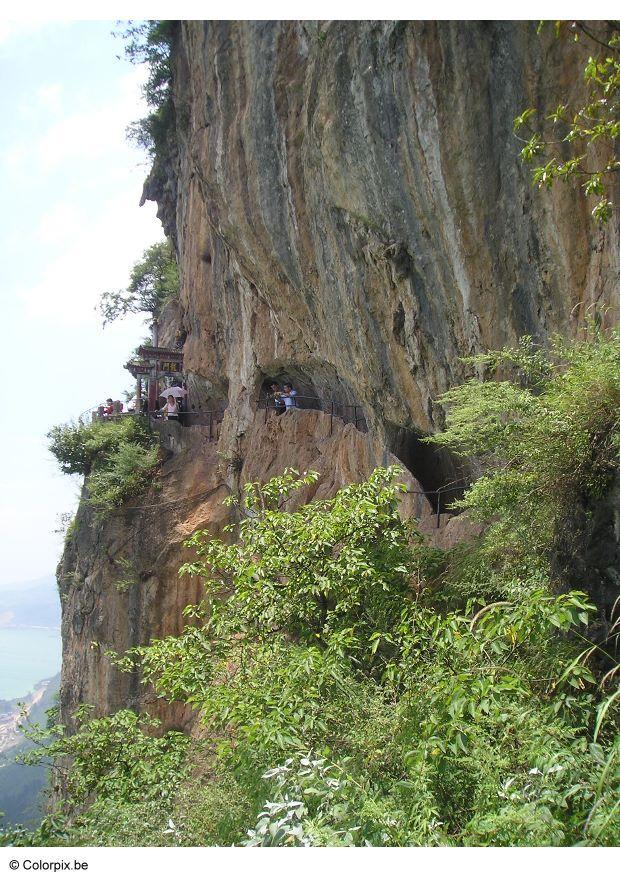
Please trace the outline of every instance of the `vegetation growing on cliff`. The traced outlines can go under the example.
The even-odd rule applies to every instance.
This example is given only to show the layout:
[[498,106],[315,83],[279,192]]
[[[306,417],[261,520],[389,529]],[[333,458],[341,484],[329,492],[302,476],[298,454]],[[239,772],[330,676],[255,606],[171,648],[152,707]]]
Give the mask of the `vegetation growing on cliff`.
[[178,298],[179,290],[179,277],[176,259],[170,242],[162,241],[147,248],[142,257],[132,268],[129,284],[126,289],[110,292],[104,292],[101,297],[99,307],[105,325],[130,313],[143,313],[155,318],[160,317],[163,308],[168,301]]
[[580,180],[585,193],[598,198],[592,212],[593,218],[602,223],[609,221],[613,208],[611,193],[614,176],[620,169],[620,163],[617,159],[616,143],[620,133],[620,26],[614,22],[601,22],[594,25],[581,22],[559,22],[555,23],[556,37],[565,40],[584,41],[592,51],[584,68],[586,95],[583,100],[573,100],[569,94],[543,118],[534,108],[527,108],[514,122],[515,132],[526,132],[528,138],[520,153],[523,161],[527,163],[540,162],[533,169],[533,181],[540,188],[549,188],[557,181]]
[[[427,547],[410,522],[400,519],[398,469],[377,469],[366,482],[345,487],[333,498],[290,510],[289,500],[316,478],[290,471],[266,484],[248,484],[237,500],[240,521],[233,544],[198,533],[190,540],[197,557],[182,570],[205,581],[205,603],[186,610],[191,622],[182,633],[112,658],[121,669],[139,667],[159,696],[193,705],[202,715],[204,741],[192,743],[190,758],[201,759],[207,782],[187,776],[175,783],[182,762],[145,758],[145,768],[174,790],[150,806],[137,796],[123,801],[120,817],[101,815],[118,807],[124,781],[116,781],[114,758],[104,759],[96,776],[87,760],[76,759],[78,785],[97,783],[98,800],[58,826],[58,843],[246,844],[251,845],[616,845],[620,840],[620,711],[614,643],[619,621],[608,640],[593,638],[597,612],[584,593],[569,591],[553,556],[573,503],[594,501],[607,492],[619,461],[617,400],[620,389],[620,333],[615,331],[570,346],[557,342],[548,355],[528,344],[483,358],[491,379],[470,381],[443,398],[450,407],[446,432],[436,442],[477,457],[486,470],[462,502],[489,525],[480,542],[446,553]],[[72,738],[62,738],[63,752],[71,754]]]
[[81,474],[85,476],[89,500],[97,509],[106,512],[117,506],[130,497],[143,491],[159,464],[159,449],[146,424],[138,417],[129,417],[116,421],[95,421],[87,425],[80,423],[55,426],[48,434],[50,450],[59,462],[62,472],[70,474]]
[[136,24],[130,24],[122,35],[125,40],[125,55],[132,63],[146,65],[147,79],[142,91],[151,110],[145,117],[131,124],[128,130],[129,137],[148,152],[152,159],[165,157],[168,153],[174,122],[174,108],[171,92],[172,73],[170,63],[170,54],[175,31],[179,22],[162,20],[149,20]]
[[[158,720],[126,710],[119,711],[111,717],[94,718],[91,706],[82,706],[74,716],[76,726],[73,733],[68,734],[64,726],[55,722],[45,727],[38,724],[26,724],[25,735],[37,746],[21,757],[20,761],[27,764],[52,763],[54,788],[63,790],[64,800],[36,831],[29,832],[19,828],[7,829],[3,837],[4,843],[32,845],[63,844],[70,838],[82,844],[97,844],[100,839],[114,832],[119,839],[131,818],[131,814],[139,806],[142,829],[147,828],[151,819],[159,823],[167,803],[184,777],[188,738],[180,732],[168,732],[156,738],[152,733],[161,726]],[[87,801],[91,801],[86,818],[82,817],[82,809]]]
[[[487,594],[502,598],[515,580],[520,589],[527,578],[547,582],[561,550],[563,564],[574,562],[583,545],[574,520],[576,509],[590,515],[597,501],[607,493],[618,470],[620,458],[620,328],[604,333],[591,325],[589,338],[570,343],[559,337],[552,340],[549,352],[535,347],[530,338],[523,338],[518,348],[477,356],[470,361],[486,369],[487,380],[474,379],[448,392],[439,400],[447,409],[447,429],[428,440],[469,458],[475,457],[484,472],[457,504],[485,524],[485,533],[476,561],[482,563],[487,577]],[[562,585],[562,569],[555,569],[556,584]]]
[[234,546],[194,536],[199,559],[184,570],[204,577],[210,606],[189,610],[205,624],[133,652],[119,664],[131,667],[136,657],[159,694],[195,705],[218,746],[218,759],[259,809],[249,833],[229,835],[229,841],[263,845],[348,844],[613,844],[618,838],[613,813],[619,802],[618,738],[606,699],[598,694],[594,669],[584,664],[582,633],[594,611],[582,593],[555,594],[536,576],[513,587],[512,600],[495,605],[473,594],[455,610],[442,609],[431,587],[438,575],[437,554],[424,548],[398,514],[396,472],[377,470],[368,482],[342,490],[333,501],[315,503],[291,514],[279,506],[301,482],[290,473],[264,486],[249,484],[243,502],[247,513]]

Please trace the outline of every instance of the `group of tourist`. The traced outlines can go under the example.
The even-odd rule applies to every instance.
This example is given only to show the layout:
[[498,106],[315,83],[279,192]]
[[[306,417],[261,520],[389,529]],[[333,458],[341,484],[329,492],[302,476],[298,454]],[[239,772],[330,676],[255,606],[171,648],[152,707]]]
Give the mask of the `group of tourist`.
[[[179,387],[177,383],[173,383],[172,387],[168,387],[160,396],[166,399],[165,404],[156,412],[163,417],[178,421],[184,408],[183,401],[186,390]],[[110,418],[124,412],[124,404],[119,401],[115,401],[111,398],[107,398],[105,404],[99,405],[98,410],[99,417]],[[135,412],[135,403],[128,405],[128,412]]]
[[297,392],[290,383],[284,383],[282,387],[275,381],[270,384],[270,393],[269,398],[273,399],[276,415],[281,415],[287,411],[296,407],[297,403],[296,398]]
[[[268,397],[268,405],[271,401],[277,415],[281,415],[297,406],[297,390],[288,382],[280,385],[277,381],[270,382]],[[180,421],[184,406],[184,395],[188,392],[175,381],[171,386],[164,390],[160,395],[166,399],[164,404],[156,413],[163,418],[175,421]],[[124,406],[121,402],[108,398],[105,404],[98,407],[99,415],[108,418],[123,412]]]

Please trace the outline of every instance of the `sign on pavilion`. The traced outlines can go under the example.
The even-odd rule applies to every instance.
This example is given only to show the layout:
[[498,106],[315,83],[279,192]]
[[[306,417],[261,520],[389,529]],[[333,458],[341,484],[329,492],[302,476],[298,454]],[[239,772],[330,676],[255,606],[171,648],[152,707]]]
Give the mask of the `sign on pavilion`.
[[183,352],[158,346],[141,345],[137,350],[140,360],[128,362],[125,367],[137,381],[136,396],[140,410],[142,406],[142,378],[148,379],[148,389],[149,409],[153,410],[157,408],[159,396],[159,380],[168,376],[183,373]]

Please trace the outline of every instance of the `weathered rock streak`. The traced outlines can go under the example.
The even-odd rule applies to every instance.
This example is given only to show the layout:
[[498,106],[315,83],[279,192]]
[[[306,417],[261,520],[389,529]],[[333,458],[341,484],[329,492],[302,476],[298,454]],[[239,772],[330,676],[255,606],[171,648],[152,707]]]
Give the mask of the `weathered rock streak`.
[[163,222],[177,241],[181,268],[187,366],[210,382],[215,395],[228,398],[239,423],[248,415],[264,375],[287,374],[317,393],[363,404],[375,429],[385,432],[392,426],[432,431],[442,419],[432,400],[465,374],[459,357],[531,334],[544,341],[552,331],[573,333],[589,305],[618,305],[617,224],[602,231],[589,220],[589,206],[576,187],[542,193],[533,189],[512,130],[513,118],[527,105],[539,105],[580,87],[584,49],[540,40],[532,23],[477,22],[183,22],[174,55],[177,155],[164,187],[160,167],[147,186],[147,195],[158,198]]

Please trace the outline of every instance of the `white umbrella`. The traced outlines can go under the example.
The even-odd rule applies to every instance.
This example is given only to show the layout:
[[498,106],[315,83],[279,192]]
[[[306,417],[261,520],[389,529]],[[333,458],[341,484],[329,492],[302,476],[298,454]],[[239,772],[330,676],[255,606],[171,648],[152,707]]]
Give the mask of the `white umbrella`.
[[174,387],[169,387],[160,393],[160,397],[167,397],[171,395],[176,398],[182,398],[187,394],[187,390],[181,387],[173,386]]

